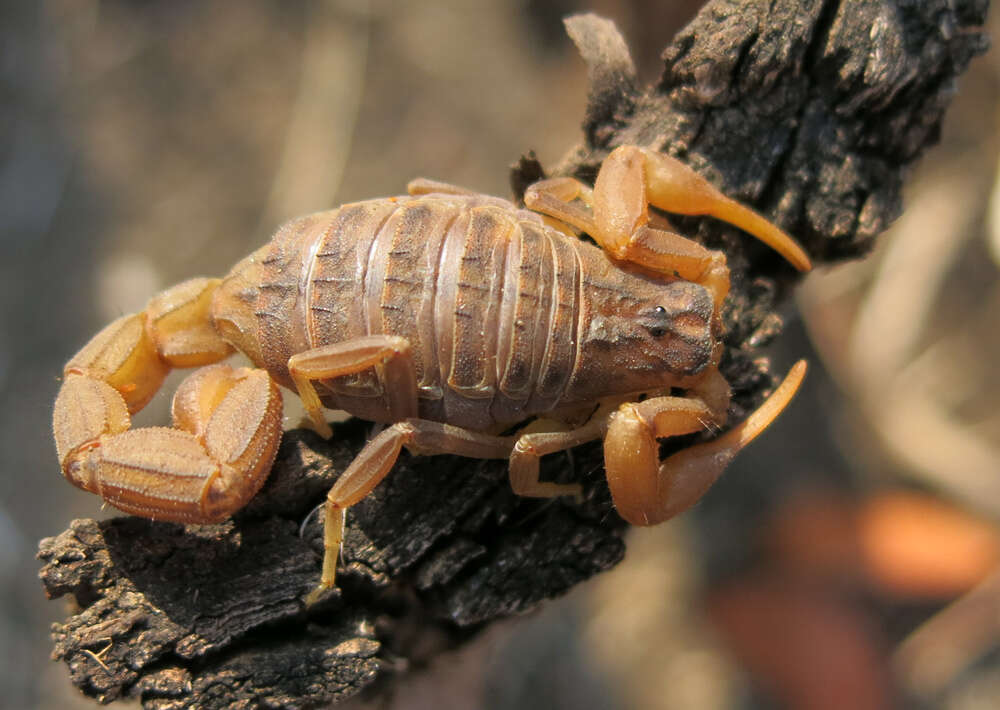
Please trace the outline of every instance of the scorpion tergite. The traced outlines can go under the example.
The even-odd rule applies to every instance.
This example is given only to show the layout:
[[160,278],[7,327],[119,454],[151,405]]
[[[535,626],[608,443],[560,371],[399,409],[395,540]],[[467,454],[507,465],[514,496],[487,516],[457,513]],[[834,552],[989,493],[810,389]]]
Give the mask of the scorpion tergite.
[[[620,146],[604,161],[592,189],[572,178],[545,179],[526,189],[524,210],[507,201],[424,179],[409,184],[409,195],[358,202],[290,221],[265,245],[238,263],[224,279],[193,278],[154,297],[143,312],[121,317],[96,335],[68,364],[54,410],[55,440],[63,472],[70,481],[126,512],[159,520],[199,523],[220,522],[248,503],[270,472],[282,431],[281,384],[298,392],[316,430],[330,437],[324,406],[389,425],[371,439],[330,489],[325,510],[325,554],[319,591],[333,586],[347,509],[368,494],[391,470],[403,446],[416,454],[448,453],[477,458],[509,458],[510,484],[522,496],[579,495],[580,486],[539,481],[539,457],[603,437],[607,480],[618,512],[633,525],[654,525],[688,508],[704,494],[739,450],[768,426],[792,398],[806,371],[801,361],[757,411],[722,435],[659,460],[659,439],[725,426],[731,389],[717,368],[723,352],[720,310],[730,285],[725,255],[650,223],[649,204],[671,213],[716,216],[758,237],[803,272],[811,267],[805,251],[775,225],[723,195],[679,160],[637,146]],[[170,369],[203,366],[182,382],[173,399],[173,427],[130,428],[130,416],[149,402]],[[249,357],[255,368],[217,364],[235,349]]]

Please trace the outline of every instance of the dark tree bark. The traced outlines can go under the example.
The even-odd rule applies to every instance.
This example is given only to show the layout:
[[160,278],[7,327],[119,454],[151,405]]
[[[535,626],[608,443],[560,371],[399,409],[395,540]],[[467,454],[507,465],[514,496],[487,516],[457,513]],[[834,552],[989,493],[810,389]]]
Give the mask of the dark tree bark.
[[[309,707],[346,699],[376,679],[386,657],[420,660],[460,644],[491,622],[555,597],[622,559],[624,523],[615,515],[604,479],[599,445],[543,461],[544,476],[584,482],[586,502],[522,500],[509,491],[505,461],[477,462],[446,456],[416,459],[404,454],[390,477],[351,512],[338,592],[308,611],[302,601],[317,581],[322,548],[318,516],[299,526],[364,442],[368,426],[354,421],[340,425],[329,443],[304,430],[286,434],[270,482],[247,509],[223,526],[187,527],[124,517],[100,523],[77,519],[64,534],[40,542],[41,577],[49,598],[72,595],[78,609],[53,631],[55,659],[64,660],[81,691],[103,702],[136,695],[147,708]],[[957,77],[988,44],[982,32],[986,0],[929,0],[793,1],[715,0],[664,50],[664,72],[656,85],[640,90],[625,43],[610,23],[590,15],[571,18],[566,24],[589,67],[591,87],[582,143],[551,172],[591,180],[610,148],[630,142],[681,156],[730,195],[755,206],[801,240],[818,263],[860,257],[901,210],[900,190],[907,167],[934,141]],[[773,382],[758,349],[781,330],[777,307],[798,276],[778,256],[736,231],[709,220],[674,220],[687,233],[727,253],[734,285],[725,311],[727,352],[721,368],[735,390],[730,421],[738,421],[760,401]],[[511,172],[516,195],[545,172],[533,158],[524,158]]]

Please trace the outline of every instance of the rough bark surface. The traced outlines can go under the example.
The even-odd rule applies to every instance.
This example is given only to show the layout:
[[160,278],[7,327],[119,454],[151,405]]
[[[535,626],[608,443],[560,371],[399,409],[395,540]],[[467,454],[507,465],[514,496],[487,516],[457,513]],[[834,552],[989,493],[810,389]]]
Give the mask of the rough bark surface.
[[[521,500],[511,493],[504,461],[477,462],[451,457],[413,458],[405,454],[389,478],[351,512],[338,591],[308,612],[301,601],[317,580],[322,545],[318,515],[299,526],[364,442],[368,425],[352,421],[339,426],[329,443],[304,430],[287,433],[269,483],[245,511],[223,526],[185,527],[130,518],[74,521],[66,532],[40,542],[41,578],[50,599],[67,595],[76,603],[66,623],[54,625],[54,658],[65,662],[77,687],[101,702],[137,696],[147,708],[314,707],[347,698],[385,674],[386,658],[419,662],[466,639],[490,622],[527,609],[616,564],[624,556],[623,523],[614,513],[602,472],[599,445],[547,458],[542,469],[551,479],[584,481],[586,502]],[[901,209],[900,189],[907,168],[935,139],[958,74],[988,45],[982,33],[986,0],[862,0],[858,2],[715,0],[663,51],[665,69],[658,83],[641,91],[627,48],[611,23],[589,15],[566,22],[589,68],[591,87],[582,143],[551,172],[592,180],[603,157],[619,143],[651,146],[682,157],[728,193],[756,207],[801,239],[818,264],[864,255]],[[726,313],[728,351],[722,367],[736,394],[730,420],[737,420],[758,403],[772,382],[765,362],[755,354],[782,326],[776,310],[797,275],[774,254],[733,230],[705,219],[675,220],[685,232],[727,253],[734,281]],[[524,158],[511,172],[515,194],[544,173],[534,158]]]

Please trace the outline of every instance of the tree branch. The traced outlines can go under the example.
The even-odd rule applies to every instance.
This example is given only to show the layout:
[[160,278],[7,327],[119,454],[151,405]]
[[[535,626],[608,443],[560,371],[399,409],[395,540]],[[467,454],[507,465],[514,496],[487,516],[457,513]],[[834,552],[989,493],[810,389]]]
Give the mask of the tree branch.
[[[345,699],[372,682],[390,657],[417,662],[460,644],[489,623],[562,594],[622,559],[624,524],[614,512],[603,476],[600,446],[588,446],[543,461],[543,477],[584,482],[585,502],[519,500],[509,489],[505,461],[476,462],[452,457],[402,458],[388,479],[351,511],[338,594],[307,612],[301,600],[317,582],[323,540],[317,515],[298,528],[365,441],[367,425],[353,420],[339,426],[329,443],[301,429],[286,434],[269,483],[248,508],[223,526],[187,527],[128,518],[74,521],[66,532],[40,542],[41,577],[49,598],[72,595],[79,609],[54,629],[54,657],[67,663],[74,685],[101,702],[137,695],[147,708],[229,708],[247,702],[302,708]],[[935,138],[958,75],[987,44],[979,30],[987,2],[971,0],[820,2],[715,0],[664,50],[664,73],[656,84],[640,92],[626,45],[610,22],[586,14],[566,23],[589,68],[591,90],[583,126],[585,139],[552,172],[592,180],[601,161],[615,145],[635,143],[679,155],[731,195],[754,205],[800,239],[819,263],[862,256],[899,212],[904,171]],[[721,368],[735,389],[731,420],[737,421],[759,402],[772,380],[757,350],[781,329],[776,310],[797,276],[779,257],[735,231],[708,220],[676,220],[685,232],[728,254],[734,286],[725,314],[727,354]],[[511,172],[515,194],[545,172],[536,160],[525,157]]]

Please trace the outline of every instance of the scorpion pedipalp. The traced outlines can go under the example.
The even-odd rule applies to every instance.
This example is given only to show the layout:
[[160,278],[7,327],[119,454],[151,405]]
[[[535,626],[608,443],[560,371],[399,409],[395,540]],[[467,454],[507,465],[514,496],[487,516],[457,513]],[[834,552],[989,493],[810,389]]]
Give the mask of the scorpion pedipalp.
[[720,414],[698,397],[660,397],[623,405],[611,418],[604,446],[606,475],[617,510],[629,523],[642,526],[655,525],[685,511],[698,501],[719,477],[738,452],[768,427],[794,397],[806,373],[806,362],[802,360],[793,366],[783,381],[764,403],[745,420],[715,439],[686,448],[660,461],[658,439],[701,431],[720,418]]

